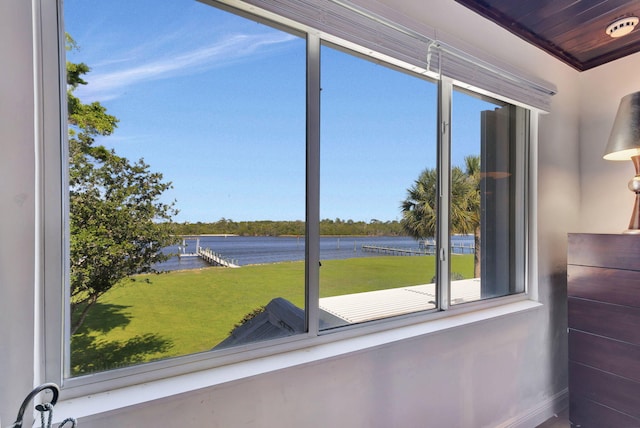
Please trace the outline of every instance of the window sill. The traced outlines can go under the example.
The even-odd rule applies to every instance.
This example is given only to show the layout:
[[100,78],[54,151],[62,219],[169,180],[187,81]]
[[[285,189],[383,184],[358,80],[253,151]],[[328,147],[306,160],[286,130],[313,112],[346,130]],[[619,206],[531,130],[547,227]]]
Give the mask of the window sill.
[[199,389],[211,387],[225,383],[295,366],[318,361],[420,336],[427,335],[492,319],[531,310],[543,306],[532,300],[521,300],[510,303],[444,317],[401,327],[314,345],[300,349],[231,364],[210,369],[134,385],[89,395],[59,401],[56,406],[56,416],[62,419],[69,417],[82,418],[140,404]]

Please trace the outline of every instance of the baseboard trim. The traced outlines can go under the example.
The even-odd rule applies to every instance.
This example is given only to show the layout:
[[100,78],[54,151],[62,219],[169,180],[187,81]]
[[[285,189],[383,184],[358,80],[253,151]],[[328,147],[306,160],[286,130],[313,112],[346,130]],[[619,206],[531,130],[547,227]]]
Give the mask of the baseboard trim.
[[499,425],[498,428],[534,428],[565,409],[569,406],[569,397],[568,388],[567,388],[544,400],[537,405],[506,421]]

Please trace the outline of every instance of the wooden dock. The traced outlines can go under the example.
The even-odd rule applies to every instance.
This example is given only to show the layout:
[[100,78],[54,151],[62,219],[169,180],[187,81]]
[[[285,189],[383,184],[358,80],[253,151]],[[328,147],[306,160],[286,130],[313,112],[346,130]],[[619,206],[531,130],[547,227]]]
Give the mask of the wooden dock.
[[225,267],[236,268],[240,267],[240,266],[226,259],[219,254],[214,252],[208,248],[197,247],[197,256],[209,263],[216,266],[221,266]]
[[[371,245],[362,245],[361,248],[363,252],[370,252],[389,255],[402,256],[434,255],[436,251],[436,245],[424,245],[424,244],[418,249],[409,249],[386,247]],[[474,254],[474,245],[465,245],[461,243],[452,243],[450,250],[452,254]]]
[[[200,245],[200,236],[193,237],[187,236],[183,236],[182,243],[179,248],[178,258],[187,257],[199,257],[211,265],[235,268],[241,267],[238,264],[225,258],[220,254],[216,253],[208,248],[202,248]],[[188,241],[195,241],[195,252],[187,252],[188,245]]]
[[427,249],[420,250],[385,247],[370,245],[362,245],[361,248],[363,252],[372,252],[382,254],[402,256],[427,255],[435,253]]

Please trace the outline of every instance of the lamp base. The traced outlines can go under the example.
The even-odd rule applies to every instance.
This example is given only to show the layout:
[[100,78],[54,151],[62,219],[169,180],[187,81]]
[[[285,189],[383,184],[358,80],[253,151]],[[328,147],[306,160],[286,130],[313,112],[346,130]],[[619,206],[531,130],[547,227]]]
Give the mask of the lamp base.
[[635,198],[634,207],[631,218],[629,224],[628,230],[622,233],[629,234],[640,234],[640,155],[636,155],[631,157],[635,170],[636,174],[630,181],[628,185],[629,190],[635,193]]

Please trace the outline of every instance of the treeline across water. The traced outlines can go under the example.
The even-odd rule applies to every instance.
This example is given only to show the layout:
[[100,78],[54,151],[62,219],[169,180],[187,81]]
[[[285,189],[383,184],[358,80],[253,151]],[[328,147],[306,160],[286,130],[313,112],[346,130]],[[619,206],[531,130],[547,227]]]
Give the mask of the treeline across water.
[[[237,222],[230,219],[223,218],[216,222],[208,223],[203,222],[191,223],[171,223],[172,232],[179,235],[231,234],[242,236],[303,236],[305,232],[305,221],[241,221]],[[405,236],[399,221],[381,221],[373,219],[369,222],[348,220],[342,220],[338,218],[334,220],[324,218],[320,223],[320,235],[379,236]]]

